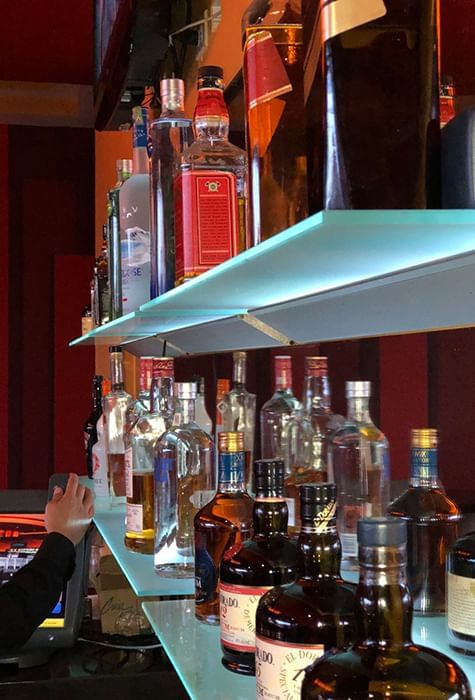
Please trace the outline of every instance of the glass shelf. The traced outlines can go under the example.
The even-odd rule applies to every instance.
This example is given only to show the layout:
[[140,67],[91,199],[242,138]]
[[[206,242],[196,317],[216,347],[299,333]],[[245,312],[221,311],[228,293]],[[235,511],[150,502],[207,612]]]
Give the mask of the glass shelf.
[[[219,627],[208,626],[197,621],[194,616],[194,602],[189,600],[146,602],[142,604],[143,609],[192,700],[256,700],[255,678],[241,676],[228,671],[221,665],[221,653],[219,639]],[[468,658],[451,650],[446,642],[445,617],[415,617],[413,624],[413,642],[441,651],[458,662],[467,675],[473,688],[475,688],[475,659]]]
[[209,352],[244,347],[266,347],[293,342],[297,343],[474,325],[473,294],[475,263],[475,210],[382,210],[377,211],[325,211],[317,214],[160,297],[143,305],[135,312],[96,329],[70,344],[110,343],[112,338],[121,341],[157,336],[159,342],[167,341],[177,354],[188,352]]
[[125,518],[125,507],[116,507],[109,510],[102,509],[97,511],[94,517],[95,524],[129,582],[136,595],[140,597],[194,595],[194,579],[179,579],[165,578],[157,575],[153,569],[153,556],[132,552],[124,546]]

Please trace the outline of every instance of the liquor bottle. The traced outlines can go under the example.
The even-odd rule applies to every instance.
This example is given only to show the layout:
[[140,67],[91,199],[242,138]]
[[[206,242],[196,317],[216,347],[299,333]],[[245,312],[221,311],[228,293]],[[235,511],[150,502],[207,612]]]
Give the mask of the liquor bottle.
[[122,311],[124,315],[133,311],[150,299],[150,181],[147,148],[147,109],[143,107],[136,107],[132,109],[133,121],[133,175],[124,182],[119,192],[120,229],[122,296]]
[[292,357],[287,355],[278,355],[274,357],[275,377],[275,390],[273,395],[262,407],[260,413],[261,441],[261,458],[266,459],[284,459],[284,453],[282,442],[282,433],[293,410],[301,406],[300,402],[295,397],[292,390]]
[[246,139],[250,169],[250,192],[254,243],[264,240],[308,216],[306,166],[305,109],[303,95],[303,44],[300,0],[253,0],[243,15],[242,25],[245,40],[243,62],[246,115]]
[[194,518],[197,512],[212,499],[216,491],[216,474],[214,456],[214,445],[211,437],[195,423],[195,413],[196,383],[174,383],[175,411],[172,427],[165,432],[157,442],[155,448],[155,525],[154,567],[157,573],[165,577],[194,578]]
[[162,357],[153,359],[151,386],[149,393],[149,408],[142,413],[127,434],[128,435],[125,464],[126,476],[126,528],[124,544],[130,550],[148,554],[154,554],[154,450],[156,442],[171,425],[173,417],[173,392],[174,362],[172,358]]
[[107,451],[105,433],[105,421],[103,412],[98,419],[96,426],[97,440],[91,449],[92,471],[92,477],[94,486],[95,502],[95,507],[97,511],[100,506],[107,508],[110,504],[110,495],[108,469]]
[[311,0],[303,0],[304,66],[304,97],[306,102],[310,212],[326,209],[388,209],[437,208],[439,201],[438,181],[440,177],[438,105],[436,4],[434,0],[413,3],[408,0],[373,0],[354,10],[332,0],[323,6]]
[[296,410],[290,417],[283,431],[284,459],[286,467],[285,493],[289,509],[289,530],[293,533],[300,522],[299,505],[299,485],[304,483],[321,482],[328,480],[328,445],[329,437],[344,421],[344,417],[332,412],[327,357],[321,356],[310,356],[305,358],[305,375],[303,397],[304,411]]
[[84,443],[86,455],[87,476],[91,479],[93,475],[92,452],[92,447],[97,441],[97,422],[102,414],[102,383],[103,379],[102,375],[95,375],[92,384],[92,397],[93,403],[91,411],[84,425]]
[[428,428],[411,430],[411,472],[408,489],[388,506],[388,514],[404,519],[407,525],[408,539],[408,551],[407,578],[413,601],[414,612],[418,614],[443,614],[446,609],[446,555],[448,549],[458,537],[461,512],[455,503],[447,497],[438,475],[437,462],[437,430]]
[[389,500],[390,475],[388,442],[383,433],[374,425],[369,412],[369,401],[371,390],[371,383],[367,381],[348,381],[346,385],[346,395],[348,403],[348,415],[342,426],[332,434],[329,445],[330,480],[337,484],[338,506],[337,526],[342,545],[342,568],[357,568],[358,545],[357,540],[357,521],[363,517],[381,516],[386,513]]
[[121,346],[111,346],[109,350],[110,354],[111,390],[103,399],[103,410],[105,421],[105,428],[106,446],[108,462],[109,482],[111,505],[121,505],[125,503],[126,492],[125,487],[125,449],[124,436],[126,428],[125,420],[127,407],[133,398],[126,392],[124,386],[123,355]]
[[475,532],[471,532],[458,539],[448,550],[447,563],[447,611],[448,637],[450,646],[458,652],[471,656],[475,656],[475,588],[474,584],[475,578]]
[[122,284],[121,261],[120,222],[119,192],[122,185],[132,174],[132,160],[126,159],[120,159],[116,161],[117,180],[113,188],[110,189],[107,194],[107,242],[109,273],[110,301],[110,320],[114,320],[122,315]]
[[83,309],[81,317],[81,334],[85,335],[93,330],[94,330],[94,322],[92,314],[91,305],[86,305]]
[[194,374],[193,379],[197,386],[197,393],[195,403],[195,418],[198,425],[206,432],[210,435],[213,435],[213,423],[207,411],[205,401],[205,378]]
[[[220,407],[224,397],[230,390],[230,380],[225,378],[218,378],[216,385],[216,405],[215,418],[216,416],[215,425],[215,445],[219,445],[219,435],[223,430],[223,419]],[[217,468],[219,468],[219,449],[216,452],[216,460]]]
[[95,259],[93,279],[91,294],[91,308],[95,326],[99,326],[107,323],[110,319],[110,300],[109,279],[107,249],[107,227],[103,226],[103,242],[101,252]]
[[252,494],[254,491],[252,487],[252,471],[255,431],[256,395],[246,391],[246,352],[236,350],[233,354],[233,378],[231,390],[223,398],[218,408],[221,415],[222,427],[223,431],[232,432],[239,431],[244,433],[244,445],[246,460],[245,482],[248,493]]
[[412,602],[406,579],[406,527],[402,520],[388,517],[361,519],[358,523],[360,574],[355,613],[355,642],[348,650],[327,654],[307,669],[302,686],[301,700],[319,700],[341,698],[348,700],[367,700],[373,699],[404,700],[408,698],[466,700],[472,697],[468,680],[461,668],[451,659],[438,651],[415,645],[411,640]]
[[287,535],[288,509],[283,495],[284,479],[284,463],[279,460],[257,460],[253,471],[256,493],[253,511],[253,537],[239,546],[230,548],[224,555],[220,567],[220,621],[221,643],[223,654],[222,663],[228,670],[248,675],[255,675],[255,614],[260,597],[274,586],[289,584],[296,580],[303,564],[301,550]]
[[160,94],[162,110],[159,118],[153,121],[150,128],[151,156],[150,170],[151,182],[151,279],[150,298],[154,298],[173,288],[175,284],[175,244],[174,219],[173,180],[183,151],[193,140],[191,120],[184,116],[184,84],[182,80],[173,78],[160,80]]
[[154,358],[151,356],[141,356],[139,362],[139,393],[136,399],[131,400],[126,411],[126,434],[131,430],[138,419],[142,415],[150,409],[150,391],[153,373]]
[[221,560],[225,551],[249,539],[252,531],[252,517],[253,501],[245,490],[244,475],[245,469],[244,436],[242,432],[221,432],[219,436],[218,451],[219,455],[218,488],[215,497],[196,514],[194,522],[196,556],[195,561],[195,614],[198,620],[210,624],[219,624],[219,569]]
[[343,581],[340,575],[341,547],[336,528],[336,487],[329,483],[300,485],[302,524],[298,542],[304,557],[303,570],[294,584],[272,589],[261,598],[256,612],[256,663],[257,697],[266,700],[281,697],[291,700],[299,700],[304,668],[312,663],[325,652],[346,647],[354,640],[355,585]]
[[195,141],[182,153],[179,173],[174,182],[176,255],[176,283],[179,284],[206,271],[249,247],[248,238],[248,208],[247,157],[245,152],[228,141],[229,117],[224,98],[223,69],[216,66],[203,66],[198,69],[198,97],[193,120]]

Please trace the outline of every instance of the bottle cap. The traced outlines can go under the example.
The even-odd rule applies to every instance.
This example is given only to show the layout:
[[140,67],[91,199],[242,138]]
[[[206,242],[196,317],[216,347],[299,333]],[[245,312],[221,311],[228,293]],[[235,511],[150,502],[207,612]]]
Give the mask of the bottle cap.
[[160,80],[160,96],[162,100],[166,100],[170,96],[182,98],[184,97],[184,82],[182,79],[174,78],[168,78]]
[[122,346],[109,346],[109,352],[112,353],[117,353],[122,352]]
[[133,170],[133,163],[131,159],[118,159],[116,162],[116,169],[118,173],[127,173],[131,174]]
[[196,399],[196,383],[192,382],[178,382],[174,384],[174,392],[176,397],[180,399]]
[[300,484],[300,493],[301,515],[302,520],[312,520],[317,526],[319,530],[323,530],[330,526],[332,520],[334,521],[336,517],[336,509],[337,491],[335,483],[325,482],[319,483]]
[[398,547],[407,543],[407,528],[406,521],[402,519],[388,516],[388,517],[363,518],[358,521],[357,526],[358,543],[360,546],[373,547]]
[[425,428],[421,429],[411,429],[411,447],[416,448],[426,449],[431,448],[437,448],[438,442],[438,434],[437,429],[431,428]]
[[221,79],[223,79],[224,75],[222,67],[213,65],[206,65],[198,67],[198,79],[206,77],[211,77]]
[[245,361],[246,359],[246,352],[244,351],[234,351],[233,354],[233,360],[234,362]]
[[300,484],[300,495],[301,503],[320,503],[325,504],[331,501],[336,501],[337,493],[336,484],[329,482],[322,482],[318,483]]
[[371,395],[371,381],[347,381],[345,385],[346,389],[346,398],[369,398]]
[[257,497],[283,497],[284,489],[284,479],[285,469],[283,460],[273,459],[266,459],[264,460],[256,460],[254,463],[254,486]]
[[305,359],[305,374],[308,376],[313,376],[317,377],[326,376],[328,369],[328,358],[325,356],[307,356]]
[[241,431],[229,432],[223,432],[219,433],[218,438],[218,446],[219,452],[244,452],[244,433]]

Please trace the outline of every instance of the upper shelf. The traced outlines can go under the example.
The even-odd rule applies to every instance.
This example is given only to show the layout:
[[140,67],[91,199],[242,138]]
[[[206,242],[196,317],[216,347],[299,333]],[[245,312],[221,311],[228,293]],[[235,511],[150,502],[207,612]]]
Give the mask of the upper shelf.
[[70,345],[134,341],[135,352],[143,354],[153,337],[154,351],[158,342],[167,341],[170,354],[194,353],[331,340],[474,325],[475,317],[473,295],[475,284],[475,210],[378,210],[374,211],[325,211],[317,214],[177,288],[143,305],[135,312],[103,326],[73,341]]

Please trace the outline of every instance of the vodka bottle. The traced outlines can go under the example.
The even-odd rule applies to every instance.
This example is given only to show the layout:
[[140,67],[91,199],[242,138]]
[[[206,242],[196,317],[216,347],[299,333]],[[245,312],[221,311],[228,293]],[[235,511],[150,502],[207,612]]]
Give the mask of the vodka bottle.
[[110,300],[110,320],[116,319],[122,315],[122,294],[121,261],[120,224],[119,195],[119,191],[125,181],[132,176],[132,161],[128,159],[120,159],[116,161],[117,176],[117,180],[113,188],[110,189],[107,194],[107,243],[109,274]]
[[261,455],[263,459],[283,459],[282,433],[293,410],[300,407],[300,403],[293,394],[292,385],[292,358],[287,355],[280,355],[274,357],[275,367],[275,391],[273,395],[263,406],[260,413],[261,437]]

